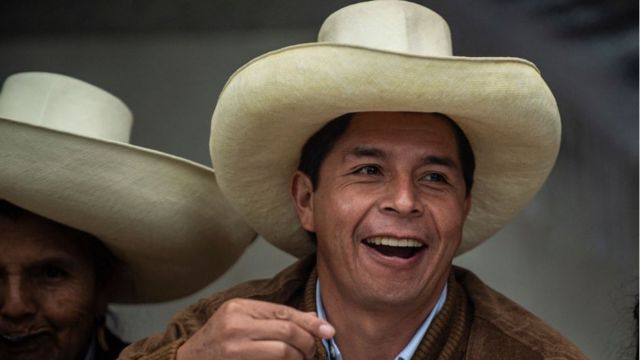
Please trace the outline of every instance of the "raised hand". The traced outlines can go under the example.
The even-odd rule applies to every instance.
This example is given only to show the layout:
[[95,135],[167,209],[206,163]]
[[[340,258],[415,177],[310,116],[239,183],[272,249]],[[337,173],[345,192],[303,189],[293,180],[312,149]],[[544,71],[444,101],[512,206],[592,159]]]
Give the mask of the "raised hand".
[[315,313],[308,313],[283,305],[261,301],[245,299],[233,299],[224,303],[207,322],[203,327],[178,349],[177,360],[204,359],[212,360],[233,359],[309,359],[313,357],[315,350],[315,337],[326,338],[331,338],[336,330],[328,323],[318,318]]

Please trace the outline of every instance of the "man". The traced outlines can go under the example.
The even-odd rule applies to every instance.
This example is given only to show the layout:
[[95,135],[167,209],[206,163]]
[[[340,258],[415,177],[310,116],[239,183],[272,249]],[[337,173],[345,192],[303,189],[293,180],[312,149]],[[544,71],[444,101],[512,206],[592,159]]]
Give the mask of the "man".
[[122,358],[232,359],[317,358],[340,359],[583,359],[580,351],[537,318],[488,287],[468,271],[450,265],[454,256],[473,248],[504,226],[531,199],[551,170],[559,147],[560,125],[556,102],[535,67],[524,60],[503,58],[473,59],[452,56],[448,27],[442,18],[422,6],[402,1],[373,1],[349,6],[331,15],[321,27],[318,43],[293,46],[263,55],[242,67],[227,81],[212,119],[211,155],[223,193],[256,231],[278,247],[304,259],[269,280],[246,283],[206,299],[178,314],[164,334],[136,343],[124,351]]
[[228,268],[256,235],[229,206],[220,193],[212,170],[178,157],[128,144],[133,119],[130,110],[120,99],[90,84],[67,76],[49,73],[30,72],[11,75],[4,83],[0,95],[0,276],[0,359],[115,359],[125,344],[110,333],[106,325],[107,306],[109,302],[129,303],[160,302],[184,296],[206,285]]

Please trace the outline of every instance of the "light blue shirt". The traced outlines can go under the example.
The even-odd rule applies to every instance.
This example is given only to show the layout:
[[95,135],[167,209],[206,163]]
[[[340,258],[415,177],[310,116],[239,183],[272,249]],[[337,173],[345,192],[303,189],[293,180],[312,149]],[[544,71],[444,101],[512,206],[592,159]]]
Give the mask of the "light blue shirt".
[[[446,283],[436,304],[431,312],[424,321],[411,340],[399,354],[395,358],[395,360],[407,360],[411,359],[422,339],[426,333],[433,319],[439,312],[442,308],[445,302],[447,295],[447,285]],[[334,339],[327,340],[323,338],[322,342],[328,355],[328,360],[342,360],[342,355]],[[325,320],[327,319],[321,298],[321,293],[319,279],[316,282],[316,308],[319,318]]]

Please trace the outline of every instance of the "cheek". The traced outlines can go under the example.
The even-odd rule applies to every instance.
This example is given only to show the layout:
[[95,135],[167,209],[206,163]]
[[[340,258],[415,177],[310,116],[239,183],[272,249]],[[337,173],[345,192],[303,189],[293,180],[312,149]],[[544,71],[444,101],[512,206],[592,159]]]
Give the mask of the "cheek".
[[449,241],[453,240],[452,238],[461,237],[463,225],[465,219],[464,206],[464,202],[457,202],[449,201],[447,202],[433,202],[429,204],[429,210],[432,215],[441,237],[445,238]]
[[57,331],[57,342],[62,354],[66,354],[71,357],[76,356],[82,357],[85,352],[91,337],[92,331],[97,319],[96,302],[91,288],[83,287],[81,288],[67,289],[51,299],[48,315],[49,315],[49,320]]
[[[93,283],[90,287],[89,284],[72,285],[41,291],[42,314],[52,326],[58,330],[60,335],[71,333],[79,334],[77,333],[89,332],[97,316],[96,311],[97,308],[94,294]],[[63,338],[66,343],[71,340]]]
[[[368,211],[372,207],[366,196],[354,196],[353,194],[343,193],[338,196],[334,196],[325,200],[327,200],[323,205],[324,210],[322,214],[322,228],[325,230],[323,235],[330,237],[331,241],[350,242],[358,226],[367,216]],[[319,237],[321,232],[318,232]]]

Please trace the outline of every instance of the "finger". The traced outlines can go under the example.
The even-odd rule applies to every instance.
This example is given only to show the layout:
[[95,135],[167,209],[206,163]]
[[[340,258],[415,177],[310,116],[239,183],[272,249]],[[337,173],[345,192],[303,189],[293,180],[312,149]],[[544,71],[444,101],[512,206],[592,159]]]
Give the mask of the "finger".
[[277,319],[291,321],[315,336],[326,339],[333,337],[335,330],[328,322],[317,317],[316,313],[307,313],[289,307],[283,306],[283,308],[278,310],[274,315],[275,315]]
[[252,315],[256,319],[275,319],[292,321],[315,336],[327,339],[333,337],[335,331],[333,327],[327,322],[318,318],[314,313],[308,313],[283,305],[259,301],[247,300],[255,302]]
[[295,348],[308,358],[312,357],[315,351],[315,339],[313,334],[290,320],[256,320],[252,326],[249,336],[250,340],[274,340],[283,342]]

